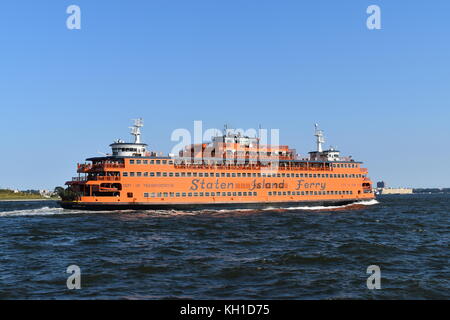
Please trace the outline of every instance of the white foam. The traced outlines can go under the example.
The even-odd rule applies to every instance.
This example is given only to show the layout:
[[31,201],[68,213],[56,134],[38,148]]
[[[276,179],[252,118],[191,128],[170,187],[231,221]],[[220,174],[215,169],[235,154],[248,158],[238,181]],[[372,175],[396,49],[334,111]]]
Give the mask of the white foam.
[[310,206],[290,207],[285,208],[283,209],[290,210],[318,210],[337,209],[344,208],[358,205],[362,205],[367,206],[374,205],[379,203],[377,200],[373,199],[372,200],[368,200],[356,202],[344,205],[338,206]]

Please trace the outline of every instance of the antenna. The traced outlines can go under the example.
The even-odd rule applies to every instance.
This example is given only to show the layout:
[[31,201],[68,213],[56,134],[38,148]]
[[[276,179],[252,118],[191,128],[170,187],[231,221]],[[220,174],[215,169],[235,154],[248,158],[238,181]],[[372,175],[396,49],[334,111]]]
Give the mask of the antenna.
[[135,136],[135,144],[139,144],[141,143],[140,138],[141,133],[140,130],[144,125],[142,117],[137,119],[133,119],[134,121],[134,126],[129,128],[131,128],[131,134]]
[[317,152],[323,152],[322,145],[325,141],[322,130],[319,130],[319,126],[316,122],[315,127],[315,133],[314,135],[316,136]]

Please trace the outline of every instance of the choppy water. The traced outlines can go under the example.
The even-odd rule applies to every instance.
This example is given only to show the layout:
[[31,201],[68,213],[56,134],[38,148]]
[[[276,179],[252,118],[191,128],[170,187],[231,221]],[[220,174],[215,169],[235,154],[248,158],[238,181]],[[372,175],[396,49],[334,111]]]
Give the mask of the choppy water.
[[[88,212],[62,210],[53,202],[0,202],[0,299],[89,299],[93,298],[114,299],[150,299],[173,298],[214,299],[344,299],[348,298],[377,299],[425,299],[450,298],[450,252],[449,248],[450,216],[450,195],[404,195],[400,196],[385,196],[375,201],[337,208],[299,208],[257,210],[213,210],[194,212],[165,211]],[[366,284],[368,265],[378,265],[381,269],[381,290],[368,290]],[[81,268],[81,290],[68,290],[66,267],[75,264]]]

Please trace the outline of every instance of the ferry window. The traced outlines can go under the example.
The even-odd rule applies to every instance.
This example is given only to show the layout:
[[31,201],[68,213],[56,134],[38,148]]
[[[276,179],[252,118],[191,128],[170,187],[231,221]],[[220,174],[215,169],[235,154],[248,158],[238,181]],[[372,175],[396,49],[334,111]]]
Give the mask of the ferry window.
[[128,177],[128,172],[124,172],[122,173],[123,177]]
[[172,192],[170,192],[169,195],[170,197],[174,197],[174,193]]
[[143,160],[143,164],[148,164],[148,160]]
[[148,198],[149,197],[149,193],[144,193],[144,198]]
[[225,173],[221,173],[221,177],[225,177]]
[[150,176],[152,177],[156,175],[155,174],[154,172],[150,172]]
[[305,191],[305,195],[309,195],[309,191]]
[[215,192],[211,192],[211,196],[214,197],[215,196]]
[[133,196],[133,193],[129,193],[131,192],[127,193],[127,197],[130,198],[134,197]]
[[301,195],[304,195],[304,191],[303,192],[302,190]]
[[180,197],[180,193],[176,193],[176,197]]
[[207,191],[205,194],[206,197],[209,197],[210,195],[209,191],[208,193]]
[[253,195],[256,196],[257,196],[257,192],[253,192]]
[[241,177],[241,173],[237,173],[237,177]]
[[313,177],[316,178],[318,176],[315,174],[313,174]]
[[289,191],[287,191],[287,195],[291,195],[291,192]]
[[200,197],[203,197],[204,195],[203,191],[202,193],[201,191],[199,194]]
[[185,177],[186,175],[186,173],[185,172],[181,172],[181,177]]
[[156,176],[158,177],[161,176],[161,172],[156,172]]
[[188,193],[188,197],[192,197],[192,193]]
[[303,177],[303,174],[300,174],[300,177]]
[[156,164],[160,164],[160,160],[156,160]]
[[162,164],[167,164],[167,161],[166,160],[162,160]]
[[136,162],[133,160],[128,161],[131,163],[129,164],[134,164]]
[[182,193],[182,197],[186,197],[186,193]]
[[257,176],[260,177],[261,177],[261,173],[258,173]]
[[168,160],[168,164],[172,165],[174,163],[171,159],[169,162]]
[[242,196],[242,192],[238,192],[238,196]]
[[140,172],[138,172],[136,173],[138,177],[142,176],[142,173]]
[[179,177],[180,175],[180,173],[176,172],[175,175],[175,177]]
[[137,160],[136,163],[137,164],[141,164],[141,160]]
[[133,177],[135,176],[135,172],[130,172],[130,176]]
[[154,160],[150,160],[150,164],[154,164]]
[[231,192],[228,192],[227,195],[230,196],[231,196]]
[[203,177],[203,173],[198,173],[198,175],[199,177]]
[[272,194],[272,192],[268,192],[268,195],[271,196]]
[[197,191],[196,193],[195,191],[193,195],[195,196],[193,197],[195,197],[199,196],[198,195]]
[[294,176],[298,178],[299,176],[299,174],[294,174],[296,175]]
[[163,174],[161,174],[165,177],[167,177],[167,172],[163,172]]
[[150,197],[156,197],[156,194],[154,193],[150,193]]
[[[247,196],[247,192],[243,192],[243,196]],[[268,195],[271,195],[271,192],[269,192],[270,194]]]
[[236,177],[236,173],[232,173],[232,177]]
[[193,172],[192,175],[193,177],[197,177],[197,172]]
[[169,173],[169,177],[173,177],[174,174],[171,172]]
[[148,176],[148,172],[144,172],[145,173],[143,174],[146,178]]
[[216,177],[220,177],[220,174],[218,173],[215,174]]

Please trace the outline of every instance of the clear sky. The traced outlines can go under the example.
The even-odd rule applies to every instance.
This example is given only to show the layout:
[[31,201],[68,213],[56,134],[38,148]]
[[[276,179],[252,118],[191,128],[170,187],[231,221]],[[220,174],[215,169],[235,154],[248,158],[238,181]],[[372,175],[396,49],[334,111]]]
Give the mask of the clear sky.
[[[151,149],[169,152],[175,143],[170,140],[171,131],[178,128],[192,129],[194,120],[202,120],[205,128],[222,128],[224,123],[240,128],[280,128],[281,143],[290,145],[303,154],[314,149],[313,124],[318,122],[325,131],[328,145],[336,145],[343,153],[365,162],[373,181],[384,180],[391,186],[450,187],[450,19],[450,1],[314,0],[148,0],[144,1],[58,0],[6,0],[0,6],[0,153],[0,187],[21,188],[53,188],[76,175],[76,163],[102,152],[109,152],[109,143],[118,138],[129,140],[130,119],[140,117],[146,119],[142,137]],[[381,30],[367,30],[367,7],[373,3],[381,7]],[[81,30],[68,30],[66,9],[71,3],[81,7]]]

